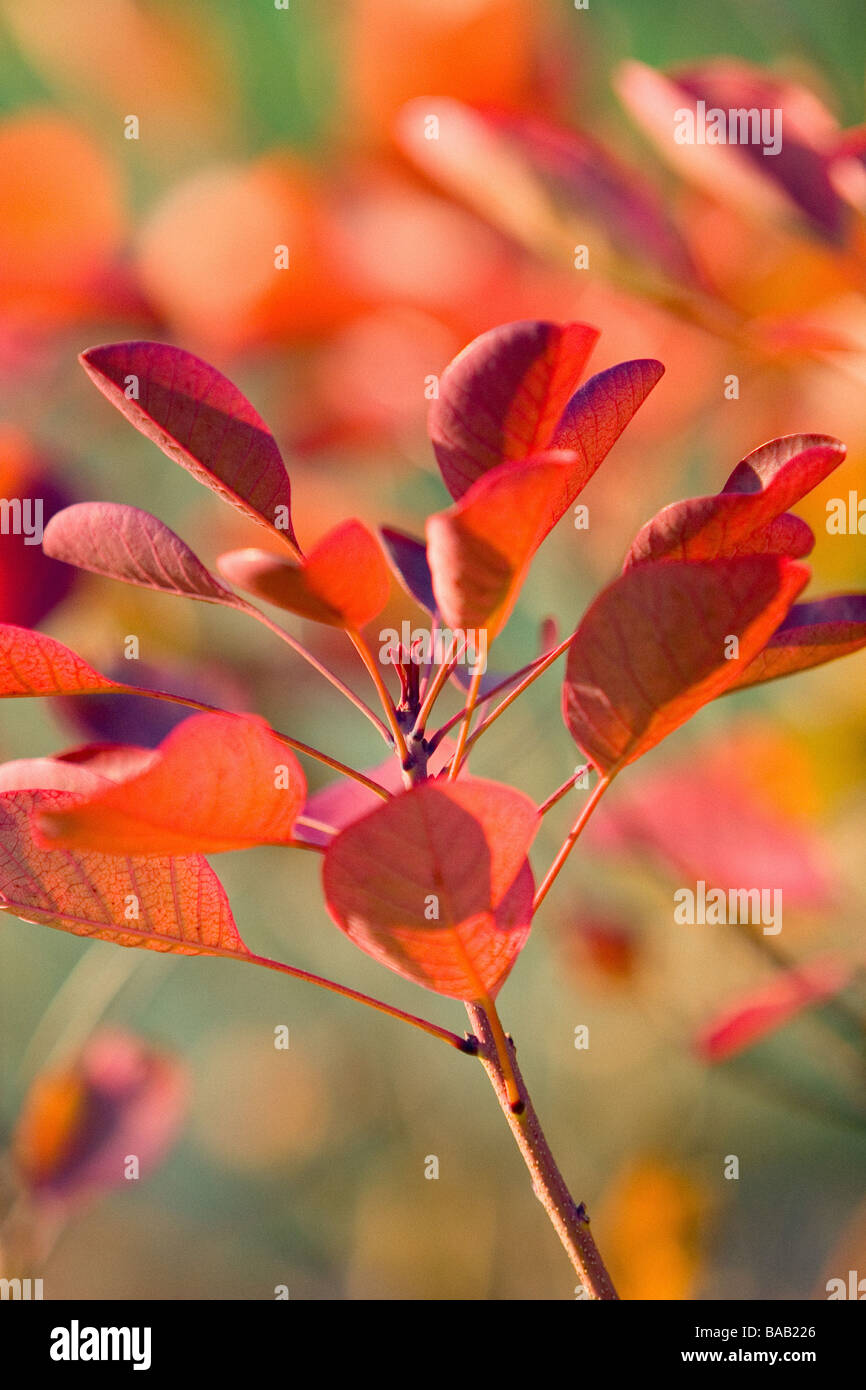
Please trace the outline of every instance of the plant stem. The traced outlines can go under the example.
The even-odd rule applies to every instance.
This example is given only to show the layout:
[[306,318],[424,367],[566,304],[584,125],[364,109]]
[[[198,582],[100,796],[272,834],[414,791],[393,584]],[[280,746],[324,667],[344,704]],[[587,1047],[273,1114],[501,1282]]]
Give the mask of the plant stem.
[[583,1204],[575,1204],[551,1152],[515,1058],[515,1047],[510,1043],[510,1066],[523,1106],[521,1113],[515,1113],[509,1098],[507,1081],[501,1065],[493,1028],[484,1008],[480,1004],[467,1003],[466,1007],[478,1045],[478,1053],[531,1177],[533,1191],[543,1206],[589,1298],[595,1300],[615,1301],[618,1296],[593,1239]]
[[569,792],[575,785],[577,778],[592,770],[592,764],[588,763],[579,768],[558,788],[543,802],[539,804],[537,808],[539,816],[543,816]]
[[337,828],[327,823],[311,817],[302,814],[296,817],[295,824],[303,826],[310,829],[317,830],[330,836],[335,836],[340,832]]
[[482,679],[482,673],[479,669],[472,677],[469,689],[468,697],[463,720],[461,724],[456,750],[450,765],[448,774],[449,780],[455,779],[462,763],[468,735]]
[[611,778],[602,778],[596,785],[554,860],[535,896],[533,907],[533,915],[537,911],[563,866],[587,822],[610,783]]
[[452,641],[447,658],[443,661],[425,694],[423,702],[417,716],[411,735],[416,738],[422,736],[428,719],[437,698],[466,645],[466,641],[459,652],[455,652],[456,638],[452,638]]
[[403,733],[398,719],[394,702],[388,691],[376,662],[360,632],[348,630],[348,635],[360,656],[377,689],[401,763],[405,770],[409,760],[408,751]]
[[419,698],[422,703],[432,677],[433,667],[433,654],[436,636],[439,628],[438,620],[434,614],[431,618],[430,643],[428,657],[424,665],[424,670],[419,685]]
[[241,962],[252,963],[314,984],[366,1005],[407,1023],[445,1041],[463,1053],[474,1053],[475,1047],[473,1042],[435,1024],[348,987],[293,966],[254,954],[247,955],[215,949],[207,951],[208,955],[222,955],[226,958]]
[[[560,644],[539,661],[535,662],[531,671],[500,703],[478,726],[467,742],[464,758],[468,753],[471,747],[477,740],[524,691],[565,651],[573,638],[569,638]],[[489,701],[492,690],[486,697]]]
[[326,666],[309,650],[286,630],[252,605],[242,601],[241,611],[247,612],[281,639],[323,676],[343,695],[370,720],[387,743],[391,741],[388,729],[371,708],[334,673]]
[[484,995],[477,1002],[479,1008],[484,1012],[490,1031],[491,1039],[497,1055],[498,1072],[501,1076],[510,1110],[515,1114],[521,1114],[525,1108],[512,1063],[511,1051],[494,1002],[488,995]]
[[[537,675],[541,675],[567,647],[572,640],[572,636],[500,681],[485,693],[484,702],[488,702],[498,693],[530,674],[531,678],[522,684],[521,689],[525,689]],[[453,716],[434,733],[429,741],[432,752],[441,740],[465,715],[465,708]]]
[[291,748],[312,758],[356,781],[385,800],[391,799],[391,793],[385,788],[359,771],[315,749],[276,730],[271,730],[277,738]]
[[[392,793],[378,783],[358,771],[320,751],[271,727],[270,731],[278,739],[293,749],[310,757],[360,783],[385,800],[391,799]],[[155,691],[142,687],[118,684],[114,689],[114,693],[125,693],[163,700],[207,713],[214,713],[232,717],[243,718],[244,716],[194,699],[166,692]]]

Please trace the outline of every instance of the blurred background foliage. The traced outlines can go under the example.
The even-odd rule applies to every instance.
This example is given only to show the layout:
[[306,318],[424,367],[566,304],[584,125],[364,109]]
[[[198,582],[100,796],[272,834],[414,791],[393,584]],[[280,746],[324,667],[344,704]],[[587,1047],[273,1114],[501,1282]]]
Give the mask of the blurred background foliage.
[[[477,332],[516,317],[583,318],[603,330],[592,370],[629,356],[659,356],[668,373],[586,493],[591,527],[551,537],[492,663],[503,671],[531,659],[549,614],[568,632],[647,517],[677,496],[718,490],[740,456],[774,434],[824,430],[849,444],[849,461],[800,509],[816,530],[813,591],[866,587],[862,537],[826,534],[826,500],[866,486],[863,237],[830,248],[811,230],[685,184],[616,94],[621,63],[635,59],[659,69],[736,57],[802,85],[847,129],[863,121],[864,30],[859,0],[722,0],[713,4],[594,0],[585,12],[552,0],[293,0],[285,12],[265,3],[0,0],[0,478],[3,494],[131,502],[160,515],[209,562],[222,550],[261,539],[114,415],[78,369],[76,353],[96,342],[141,337],[176,342],[207,357],[239,383],[275,431],[289,464],[304,545],[349,514],[414,530],[447,499],[426,440],[424,384]],[[864,655],[712,706],[633,773],[644,822],[615,801],[552,892],[500,1002],[549,1137],[626,1298],[822,1298],[827,1278],[866,1268],[863,936]],[[45,1297],[268,1298],[283,1284],[293,1298],[573,1298],[573,1276],[535,1201],[480,1068],[394,1022],[316,990],[221,963],[120,951],[5,918],[0,923],[0,1128],[9,1144],[30,1083],[108,1023],[184,1060],[190,1089],[182,1134],[155,1172],[72,1208],[46,1239]],[[363,766],[380,760],[370,728],[300,663],[237,615],[39,567],[39,552],[0,537],[2,619],[42,625],[103,669],[123,667],[123,637],[139,635],[142,671],[230,707],[256,709],[293,734]],[[570,242],[590,245],[589,272],[546,244],[530,245],[423,168],[397,133],[404,102],[450,96],[578,130],[647,180],[701,273],[701,289],[646,283],[641,238],[617,255],[621,208],[604,206],[605,155],[556,204]],[[320,901],[316,858],[268,849],[215,860],[249,946],[463,1029],[462,1008],[388,974],[335,931]],[[562,725],[553,671],[478,746],[473,771],[512,781],[543,800],[579,759]],[[824,954],[843,964],[847,988],[725,1060],[708,1061],[699,1041],[715,1020],[796,963]],[[22,758],[98,738],[158,742],[153,709],[24,700],[0,711],[0,757]],[[673,924],[672,890],[711,872],[741,886],[769,874],[768,844],[786,893],[782,936]],[[694,842],[653,811],[656,780],[696,799]],[[344,676],[359,679],[340,634],[298,629]],[[571,818],[566,802],[546,819],[534,861],[546,865]],[[713,789],[720,777],[737,806],[739,834],[723,834]],[[395,590],[383,627],[422,615]],[[275,244],[290,246],[290,271],[273,270]],[[724,399],[727,374],[740,376],[739,399]],[[724,1179],[726,1155],[739,1156],[739,1180]],[[290,1028],[289,1050],[274,1049],[277,1026]],[[428,1155],[439,1157],[439,1180],[424,1179]],[[577,1026],[589,1026],[590,1048],[574,1047]]]

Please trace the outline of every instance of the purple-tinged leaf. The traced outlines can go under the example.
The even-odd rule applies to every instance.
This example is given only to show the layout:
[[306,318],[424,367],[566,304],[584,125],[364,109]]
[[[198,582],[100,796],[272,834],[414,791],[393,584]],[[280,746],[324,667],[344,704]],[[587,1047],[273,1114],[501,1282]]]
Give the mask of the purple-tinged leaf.
[[595,472],[664,373],[664,365],[653,359],[638,359],[620,363],[593,376],[572,396],[554,430],[548,448],[575,451],[582,462],[570,482],[569,495],[560,515],[568,508]]
[[431,616],[435,615],[436,605],[431,576],[424,542],[408,534],[392,528],[382,527],[378,531],[382,539],[386,556],[393,570],[406,592]]
[[289,478],[273,435],[246,397],[222,373],[192,354],[168,344],[140,341],[97,346],[81,354],[80,361],[100,391],[143,433],[175,461],[234,506],[274,532],[297,554],[298,547],[291,521],[291,491]]
[[139,586],[235,607],[244,606],[242,601],[213,577],[181,538],[156,517],[135,507],[105,502],[77,503],[56,514],[45,529],[42,547],[49,556],[91,572]]
[[795,605],[761,651],[728,689],[734,691],[821,665],[858,650],[866,646],[866,593],[850,593]]
[[429,432],[443,478],[453,498],[459,499],[481,475],[505,462],[517,460],[546,449],[599,336],[598,331],[582,323],[558,324],[544,321],[528,320],[501,325],[479,336],[456,357],[442,374],[439,397],[432,402],[429,417]]

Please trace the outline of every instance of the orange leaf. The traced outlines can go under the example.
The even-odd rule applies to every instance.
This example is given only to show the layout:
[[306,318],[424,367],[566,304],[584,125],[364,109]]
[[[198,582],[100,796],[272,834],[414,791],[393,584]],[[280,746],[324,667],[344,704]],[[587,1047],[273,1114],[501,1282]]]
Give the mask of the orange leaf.
[[106,282],[119,255],[126,232],[120,180],[86,130],[48,111],[35,111],[4,120],[0,126],[0,166],[4,171],[0,187],[0,305],[28,325],[78,319],[106,308]]
[[40,632],[0,623],[0,697],[51,696],[127,690],[131,688],[101,675],[67,647]]
[[427,519],[428,558],[437,605],[446,626],[461,629],[487,629],[490,641],[507,622],[535,551],[569,502],[570,482],[579,463],[578,455],[563,450],[550,452],[500,466],[481,476],[452,507]]
[[[346,15],[352,18],[345,53],[353,130],[370,130],[378,136],[389,136],[392,119],[404,101],[424,91],[459,97],[470,102],[519,102],[529,96],[534,70],[536,16],[524,0],[474,0],[469,4],[430,5],[426,0],[355,0]],[[438,102],[429,109],[438,112]]]
[[380,545],[371,532],[359,521],[352,519],[341,524],[321,539],[299,565],[292,565],[276,555],[255,549],[230,552],[218,558],[217,567],[226,579],[260,598],[311,620],[353,630],[359,629],[379,614],[386,605],[390,591],[390,570]]
[[44,844],[55,847],[95,849],[110,854],[154,855],[220,852],[265,843],[291,843],[294,822],[306,796],[306,782],[295,756],[258,717],[203,713],[184,720],[167,737],[148,766],[125,780],[103,788],[68,810],[39,817],[39,827]]

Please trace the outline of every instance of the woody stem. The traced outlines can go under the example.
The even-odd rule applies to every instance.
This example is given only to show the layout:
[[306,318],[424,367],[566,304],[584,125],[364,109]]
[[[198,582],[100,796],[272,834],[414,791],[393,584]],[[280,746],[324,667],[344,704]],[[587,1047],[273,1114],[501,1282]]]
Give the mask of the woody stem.
[[468,1002],[466,1006],[478,1046],[478,1053],[530,1175],[534,1193],[542,1204],[579,1278],[584,1292],[592,1300],[617,1301],[618,1296],[589,1228],[589,1219],[582,1204],[575,1204],[547,1142],[516,1060],[514,1045],[509,1038],[510,1070],[524,1108],[517,1114],[509,1097],[509,1085],[501,1063],[493,1028],[483,1006]]

